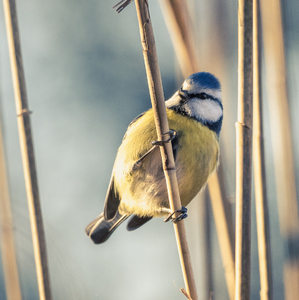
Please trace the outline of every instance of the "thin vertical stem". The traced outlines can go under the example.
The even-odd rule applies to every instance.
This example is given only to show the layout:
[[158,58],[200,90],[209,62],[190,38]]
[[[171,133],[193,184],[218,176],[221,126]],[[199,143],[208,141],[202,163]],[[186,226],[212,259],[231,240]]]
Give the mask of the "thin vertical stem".
[[37,277],[39,290],[40,300],[51,300],[50,282],[48,268],[46,249],[46,245],[39,196],[36,171],[33,145],[30,121],[30,112],[28,108],[24,74],[22,60],[20,43],[15,0],[3,0],[5,18],[11,65],[18,122],[19,133],[24,172],[30,218]]
[[210,300],[213,299],[213,278],[212,274],[213,264],[212,248],[211,233],[211,224],[210,205],[210,201],[209,196],[207,190],[205,192],[204,200],[203,198],[204,204],[203,202],[204,210],[203,223],[205,238],[205,242],[203,247],[205,248],[205,257],[206,255],[205,264],[205,282],[208,299]]
[[281,234],[284,240],[286,249],[284,270],[285,300],[299,299],[299,230],[298,209],[293,150],[287,87],[286,82],[287,77],[286,73],[283,30],[281,11],[281,4],[279,0],[260,0],[263,37],[263,43],[265,55],[265,67],[267,83],[267,93],[269,113],[270,119],[275,172],[277,197],[280,228]]
[[0,126],[0,224],[1,252],[2,256],[3,270],[5,282],[5,287],[7,300],[22,300],[21,294],[15,249],[13,229],[13,222],[10,201],[6,170],[5,161],[4,149],[1,128]]
[[239,0],[238,25],[238,116],[238,120],[236,124],[237,137],[236,180],[236,254],[236,276],[235,299],[250,300],[250,268],[251,222],[251,175],[252,153],[252,0]]
[[189,76],[194,73],[199,71],[197,59],[194,42],[194,38],[192,35],[192,31],[189,25],[190,18],[189,14],[187,10],[187,5],[186,0],[160,0],[160,3],[163,9],[162,10],[174,47],[175,52],[182,72],[185,78]]
[[[223,192],[224,188],[221,184],[220,180],[221,176],[216,176],[215,174],[210,177],[208,186],[209,190],[210,199],[214,217],[218,238],[225,276],[228,291],[229,299],[232,300],[234,299],[235,285],[235,255],[233,239],[233,222],[231,213],[230,208],[226,207],[227,205],[224,201],[223,196],[225,193]],[[220,167],[218,172],[222,172]]]
[[[169,130],[164,98],[161,76],[158,63],[153,31],[149,14],[147,1],[143,0],[135,0],[140,32],[142,46],[144,59],[152,105],[154,113],[156,127],[158,139],[163,140],[167,138],[163,133],[167,133]],[[186,236],[184,221],[181,221],[174,225],[175,234],[181,263],[182,271],[187,292],[193,300],[197,299],[196,287],[193,273],[189,251]],[[181,208],[180,196],[179,193],[174,160],[171,143],[164,143],[164,147],[160,147],[163,167],[168,192],[171,211],[176,211]]]
[[270,249],[269,223],[266,186],[265,164],[264,149],[263,125],[262,112],[261,79],[260,67],[261,67],[260,27],[259,0],[253,0],[253,162],[254,168],[256,211],[258,246],[259,258],[260,280],[260,287],[261,285],[260,296],[261,300],[272,300],[272,283],[271,272]]
[[[235,279],[234,245],[234,235],[231,209],[225,204],[225,194],[223,185],[220,184],[221,180],[221,164],[218,173],[214,173],[210,178],[208,184],[209,193],[217,232],[223,264],[225,271],[225,275],[229,297],[232,300],[234,299]],[[173,44],[181,69],[182,73],[186,76],[199,71],[199,64],[195,52],[194,37],[190,36],[190,27],[187,21],[191,19],[187,10],[185,1],[165,0],[160,0],[160,2],[165,20],[172,39]]]

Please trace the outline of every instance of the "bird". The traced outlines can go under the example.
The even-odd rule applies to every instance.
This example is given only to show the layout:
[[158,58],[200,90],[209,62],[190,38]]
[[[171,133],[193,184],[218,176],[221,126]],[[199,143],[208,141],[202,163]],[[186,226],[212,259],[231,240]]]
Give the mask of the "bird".
[[155,126],[153,109],[150,109],[136,117],[129,125],[117,153],[104,205],[104,210],[98,217],[87,226],[85,232],[96,245],[105,242],[119,225],[130,217],[127,226],[128,231],[135,230],[153,218],[168,216],[167,220],[172,219],[176,222],[186,217],[186,207],[191,201],[205,186],[210,176],[217,169],[220,154],[219,139],[223,118],[223,108],[221,96],[221,86],[219,80],[209,72],[197,72],[186,78],[181,87],[169,100],[165,101],[166,110],[170,131],[166,133],[171,141],[175,162],[178,184],[182,207],[177,218],[175,219],[170,208],[159,146],[161,142],[157,141],[157,135]]

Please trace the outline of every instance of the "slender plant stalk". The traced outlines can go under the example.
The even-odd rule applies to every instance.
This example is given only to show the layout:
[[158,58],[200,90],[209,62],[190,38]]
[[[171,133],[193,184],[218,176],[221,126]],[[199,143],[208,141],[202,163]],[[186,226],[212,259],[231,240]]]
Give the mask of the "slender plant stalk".
[[[221,180],[220,172],[214,174],[209,178],[208,186],[213,213],[221,252],[222,259],[225,271],[225,276],[230,300],[234,300],[235,280],[234,244],[234,235],[231,209],[225,205],[225,195],[224,186],[220,184]],[[186,4],[184,1],[166,0],[160,0],[163,14],[169,31],[171,36],[174,47],[183,75],[186,76],[199,71],[199,65],[195,53],[194,39],[191,34],[192,30],[188,30],[190,27],[187,20],[190,20],[189,12],[186,9]],[[181,11],[182,16],[179,15]],[[221,164],[219,170],[221,169]]]
[[27,195],[31,225],[34,252],[40,300],[51,300],[50,282],[48,269],[45,238],[39,196],[36,171],[33,145],[30,121],[30,113],[28,107],[24,73],[23,69],[18,27],[15,0],[3,0],[6,25],[10,57],[17,114],[18,118],[18,125],[22,157]]
[[260,0],[265,59],[265,67],[267,83],[267,97],[269,100],[268,104],[271,128],[276,184],[280,229],[286,248],[284,271],[285,297],[286,300],[299,299],[299,231],[298,210],[293,151],[290,117],[288,102],[288,96],[286,82],[286,74],[283,31],[281,11],[281,4],[279,0]]
[[[217,176],[215,174],[210,177],[208,185],[210,197],[217,233],[225,275],[228,292],[230,300],[234,300],[235,284],[235,255],[233,239],[233,225],[231,212],[230,208],[224,201],[223,194],[224,196],[224,187],[220,180],[221,176]],[[218,173],[222,170],[220,167]]]
[[205,190],[205,194],[202,200],[204,201],[203,205],[204,209],[203,220],[204,233],[205,237],[205,242],[203,246],[205,250],[206,257],[205,262],[205,269],[204,267],[205,273],[205,282],[207,293],[207,299],[213,299],[213,276],[212,272],[213,266],[212,245],[211,234],[211,225],[210,204],[208,192],[209,191]]
[[[164,98],[161,76],[158,63],[153,31],[149,14],[147,1],[143,0],[135,0],[140,32],[143,53],[149,88],[157,132],[158,140],[164,140],[168,137],[162,134],[169,132],[168,122],[165,105]],[[174,225],[175,234],[181,263],[182,271],[187,292],[193,300],[197,300],[196,288],[189,251],[186,236],[184,221],[181,221]],[[180,196],[179,193],[174,160],[173,156],[171,143],[165,143],[164,147],[160,147],[164,172],[168,191],[170,206],[171,210],[175,211],[181,208]]]
[[260,69],[261,65],[260,27],[259,0],[253,0],[253,157],[255,192],[257,229],[260,276],[260,287],[261,285],[260,296],[261,300],[272,300],[272,289],[270,245],[268,209],[266,187],[265,161],[264,152],[264,141],[263,130],[262,107],[261,82],[261,73]]
[[252,0],[239,0],[238,25],[238,120],[236,124],[237,144],[236,171],[236,260],[236,277],[235,300],[250,300],[250,268],[251,222],[251,179],[252,149]]
[[162,8],[162,10],[174,47],[175,52],[182,72],[185,78],[198,71],[198,65],[193,36],[189,21],[190,21],[189,14],[187,10],[187,0],[160,0],[160,4]]
[[4,149],[1,128],[0,129],[0,227],[1,249],[3,269],[4,276],[5,282],[5,287],[7,300],[22,300],[21,294],[15,249],[14,237],[13,230],[13,222],[10,202],[9,191],[6,172]]

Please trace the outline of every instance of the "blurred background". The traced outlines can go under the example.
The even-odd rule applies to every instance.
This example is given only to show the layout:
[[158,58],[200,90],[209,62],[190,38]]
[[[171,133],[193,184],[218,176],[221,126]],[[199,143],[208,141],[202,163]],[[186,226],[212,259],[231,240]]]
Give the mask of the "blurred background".
[[[119,15],[112,8],[114,1],[46,1],[29,0],[17,2],[18,18],[29,106],[33,113],[31,117],[40,194],[47,244],[53,299],[103,299],[107,300],[122,299],[186,299],[178,289],[184,287],[172,224],[163,224],[163,219],[155,219],[136,231],[128,233],[122,225],[105,244],[93,245],[84,232],[85,226],[102,211],[116,153],[128,125],[133,118],[151,107],[142,54],[135,6],[131,4]],[[237,17],[238,9],[236,1],[199,1],[189,0],[188,4],[192,9],[191,21],[195,29],[193,33],[200,70],[213,72],[221,81],[223,90],[224,114],[223,133],[221,137],[222,150],[220,160],[225,174],[226,200],[234,211],[235,191],[235,123],[237,119]],[[4,142],[12,208],[19,275],[23,299],[39,299],[38,292],[28,210],[20,151],[17,123],[3,11],[1,6],[0,21],[0,100],[2,131]],[[273,149],[270,132],[269,111],[272,99],[267,99],[264,106],[265,142],[273,282],[273,299],[284,299],[283,265],[285,254],[285,244],[280,232],[273,161]],[[299,39],[299,2],[294,0],[283,1],[283,21],[291,123],[293,130],[294,168],[298,179],[298,129]],[[169,98],[181,84],[183,80],[158,0],[149,2],[165,96]],[[200,196],[189,206],[189,217],[186,222],[199,299],[207,299],[204,244],[206,215],[202,200]],[[212,249],[213,299],[229,299],[212,212],[208,209]],[[258,299],[260,289],[254,201],[252,207],[252,240],[251,299]],[[6,299],[2,266],[0,260],[0,299]],[[266,101],[267,93],[264,87],[263,94]]]

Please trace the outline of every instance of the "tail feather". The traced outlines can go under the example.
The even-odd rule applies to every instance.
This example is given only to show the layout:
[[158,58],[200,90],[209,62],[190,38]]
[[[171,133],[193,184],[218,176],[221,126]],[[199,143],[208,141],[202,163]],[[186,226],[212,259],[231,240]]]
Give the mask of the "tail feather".
[[105,242],[119,225],[129,217],[128,215],[122,215],[117,211],[114,217],[110,219],[105,219],[104,214],[104,213],[101,214],[93,221],[87,226],[85,231],[86,233],[92,240],[95,244],[99,244]]
[[151,217],[139,217],[135,215],[134,214],[128,222],[127,227],[127,228],[128,231],[132,231],[139,228],[140,227],[147,222],[153,218]]
[[94,226],[99,220],[103,218],[103,213],[102,213],[94,220],[86,227],[85,232],[87,235],[88,236],[89,236],[91,231]]

